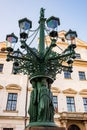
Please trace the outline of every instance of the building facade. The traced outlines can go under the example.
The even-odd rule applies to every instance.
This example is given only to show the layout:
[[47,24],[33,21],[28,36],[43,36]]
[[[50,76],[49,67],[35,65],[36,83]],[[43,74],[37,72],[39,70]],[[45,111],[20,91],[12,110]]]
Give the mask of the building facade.
[[[56,79],[52,85],[51,88],[52,93],[53,91],[53,100],[55,111],[55,116],[54,114],[55,122],[58,126],[64,127],[68,130],[87,130],[87,43],[84,42],[77,38],[76,40],[77,48],[75,49],[76,53],[76,58],[73,64],[73,72],[71,73],[65,70],[61,74],[57,74]],[[27,112],[29,107],[29,104],[30,94],[32,90],[31,84],[29,83],[28,78],[26,75],[20,74],[14,75],[13,72],[13,67],[12,62],[8,62],[6,61],[6,57],[5,44],[4,47],[1,44],[0,61],[0,130],[24,130],[25,126],[29,123],[29,116]],[[65,31],[61,31],[60,33],[59,31],[59,38],[60,38],[57,44],[57,47],[54,48],[54,51],[61,53],[61,51],[65,49],[68,45],[67,41],[65,39],[64,34],[66,33]],[[47,38],[47,42],[48,46],[50,42],[49,38]]]

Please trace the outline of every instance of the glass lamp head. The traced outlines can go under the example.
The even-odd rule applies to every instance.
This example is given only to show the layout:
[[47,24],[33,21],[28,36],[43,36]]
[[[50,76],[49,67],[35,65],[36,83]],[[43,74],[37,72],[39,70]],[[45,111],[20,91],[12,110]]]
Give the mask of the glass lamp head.
[[32,26],[32,22],[26,18],[22,18],[24,19],[19,20],[19,24],[20,32],[20,38],[23,39],[23,40],[28,38],[28,33],[30,29]]
[[18,37],[13,33],[6,36],[6,41],[10,42],[11,43],[17,43],[18,39]]
[[31,30],[30,29],[32,26],[32,22],[26,18],[22,18],[24,19],[19,20],[19,28],[25,30],[23,31],[27,30]]
[[58,38],[57,28],[59,24],[60,26],[60,22],[59,18],[57,18],[53,16],[52,16],[46,20],[47,26],[50,30],[49,36],[53,39],[57,38],[56,39]]
[[65,38],[72,43],[69,43],[72,45],[70,47],[74,49],[76,48],[76,44],[75,39],[77,36],[77,35],[76,31],[69,30],[65,35]]
[[13,50],[12,44],[15,43],[17,43],[18,39],[17,35],[16,37],[14,33],[7,35],[6,38],[7,51],[12,52]]
[[74,40],[77,36],[77,35],[76,31],[72,31],[71,29],[65,34],[65,38],[68,40]]
[[60,26],[60,22],[59,18],[57,18],[53,16],[49,17],[51,18],[48,18],[46,22],[47,22],[48,29],[49,28],[54,29],[58,27],[59,24]]

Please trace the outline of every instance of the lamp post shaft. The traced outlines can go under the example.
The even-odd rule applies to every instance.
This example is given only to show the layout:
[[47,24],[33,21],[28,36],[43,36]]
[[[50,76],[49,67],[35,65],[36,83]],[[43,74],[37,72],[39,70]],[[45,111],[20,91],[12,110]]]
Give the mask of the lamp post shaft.
[[45,25],[45,21],[46,19],[44,17],[44,10],[45,9],[41,8],[40,13],[40,22],[39,20],[40,27],[40,31],[39,44],[39,51],[40,57],[41,59],[44,55],[45,49],[45,42],[44,44],[45,40],[44,37],[45,39],[45,31],[44,33]]

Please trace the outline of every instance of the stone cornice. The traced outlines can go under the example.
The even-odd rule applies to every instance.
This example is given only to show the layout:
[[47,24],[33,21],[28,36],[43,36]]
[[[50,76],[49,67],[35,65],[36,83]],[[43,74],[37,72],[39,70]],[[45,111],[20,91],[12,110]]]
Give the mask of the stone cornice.
[[84,89],[80,91],[79,94],[82,95],[86,95],[87,97],[87,89]]
[[16,90],[21,91],[21,87],[18,85],[14,84],[10,84],[6,86],[6,90]]
[[82,67],[87,67],[87,61],[81,60],[75,60],[73,64],[73,66],[82,66],[80,67],[84,66]]
[[56,87],[51,87],[52,94],[53,93],[60,93],[60,90]]
[[7,52],[0,52],[0,58],[6,58],[7,54]]
[[74,90],[70,88],[62,91],[64,94],[77,94],[77,91]]
[[4,86],[0,85],[0,90],[4,88],[2,87]]

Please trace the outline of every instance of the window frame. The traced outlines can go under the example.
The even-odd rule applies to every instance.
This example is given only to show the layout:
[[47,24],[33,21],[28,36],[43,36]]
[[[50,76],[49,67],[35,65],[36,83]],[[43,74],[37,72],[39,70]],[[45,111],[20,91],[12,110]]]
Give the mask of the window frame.
[[78,72],[79,76],[79,80],[86,80],[86,76],[84,71],[80,71]]
[[[76,112],[76,108],[75,108],[75,100],[74,97],[68,96],[66,97],[66,102],[67,102],[67,110],[68,112]],[[68,98],[70,99],[68,100]],[[71,99],[73,99],[72,101]],[[68,102],[69,101],[69,102]]]
[[67,79],[71,79],[71,73],[70,72],[66,70],[65,72],[64,70],[64,78]]
[[[18,93],[8,93],[7,103],[6,107],[6,111],[16,111],[17,101]],[[11,98],[11,96],[12,96],[12,97]],[[16,96],[16,97],[15,98],[15,96]]]
[[[58,96],[53,95],[53,101],[54,109],[57,114],[58,111]],[[55,101],[55,99],[56,99],[56,100]]]

